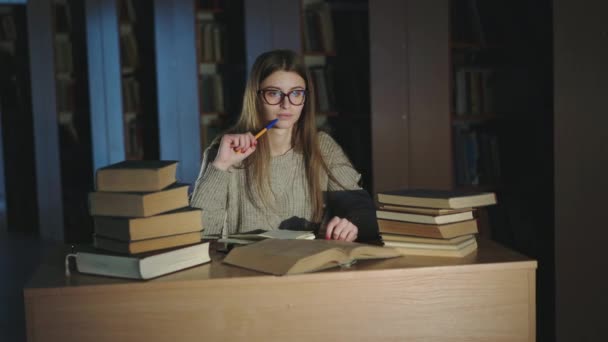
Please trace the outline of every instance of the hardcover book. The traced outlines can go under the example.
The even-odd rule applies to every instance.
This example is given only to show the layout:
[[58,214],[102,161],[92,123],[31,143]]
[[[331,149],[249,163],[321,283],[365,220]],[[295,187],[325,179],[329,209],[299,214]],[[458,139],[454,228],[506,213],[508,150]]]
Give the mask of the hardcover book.
[[89,195],[89,210],[91,215],[98,216],[140,217],[146,217],[189,206],[188,189],[188,184],[175,184],[160,191],[154,192],[91,192]]
[[419,243],[423,244],[446,245],[456,245],[474,236],[476,234],[471,234],[463,235],[452,238],[433,238],[414,236],[396,234],[388,233],[383,233],[382,236],[383,240],[385,243],[389,241],[398,242]]
[[377,218],[382,219],[412,222],[430,224],[443,224],[462,221],[474,219],[472,211],[451,214],[431,216],[432,215],[423,215],[411,213],[407,213],[395,211],[381,210],[377,210]]
[[477,249],[477,243],[474,236],[469,236],[468,238],[454,245],[449,245],[431,244],[407,242],[389,241],[385,241],[385,246],[394,248],[395,249],[404,255],[430,256],[441,257],[464,257]]
[[405,206],[384,204],[379,206],[379,209],[382,210],[394,211],[426,215],[430,215],[435,216],[452,214],[475,210],[472,208],[450,209],[434,208],[426,208]]
[[473,192],[457,191],[435,190],[408,189],[406,190],[398,190],[378,193],[378,200],[380,203],[427,208],[437,208],[458,209],[462,208],[486,206],[496,204],[496,197],[494,193],[490,192]]
[[205,242],[188,246],[134,255],[123,255],[92,249],[84,249],[73,254],[68,254],[65,258],[74,258],[77,271],[83,273],[88,274],[135,279],[149,279],[205,263],[210,261],[209,250],[209,243]]
[[149,192],[161,190],[176,182],[176,177],[177,161],[149,160],[150,161],[138,160],[127,160],[98,169],[96,173],[96,190],[107,192]]
[[202,223],[202,210],[189,207],[184,208],[157,215],[142,218],[130,217],[93,216],[95,234],[106,237],[124,241],[148,239],[185,233],[199,231],[203,230]]
[[389,233],[413,236],[435,238],[441,238],[445,239],[470,234],[478,233],[477,220],[471,220],[453,223],[438,225],[425,224],[409,222],[385,220],[379,218],[378,222],[380,233]]
[[197,243],[201,241],[201,231],[189,233],[181,234],[162,237],[135,241],[123,241],[106,238],[101,236],[95,235],[93,240],[95,247],[101,249],[117,253],[128,254],[135,254],[164,249],[191,244]]

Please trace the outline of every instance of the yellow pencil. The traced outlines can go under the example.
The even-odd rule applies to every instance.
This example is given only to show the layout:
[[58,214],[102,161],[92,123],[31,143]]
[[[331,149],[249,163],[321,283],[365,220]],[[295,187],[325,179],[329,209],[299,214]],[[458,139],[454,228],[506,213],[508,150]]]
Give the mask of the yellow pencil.
[[[278,122],[278,119],[274,119],[265,127],[261,130],[255,135],[255,139],[257,140],[263,135]],[[236,153],[242,153],[240,150],[234,149]]]

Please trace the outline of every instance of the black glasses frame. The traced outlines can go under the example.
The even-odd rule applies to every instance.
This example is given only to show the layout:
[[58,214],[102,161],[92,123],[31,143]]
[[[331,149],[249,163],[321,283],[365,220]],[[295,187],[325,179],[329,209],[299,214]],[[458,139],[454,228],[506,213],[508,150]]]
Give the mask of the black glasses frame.
[[[295,89],[287,93],[285,93],[278,89],[261,89],[257,91],[257,93],[262,95],[262,98],[267,104],[272,105],[277,105],[283,102],[286,96],[291,105],[300,106],[304,104],[306,100],[308,94],[308,90],[304,89]],[[280,99],[277,103],[273,103],[269,102],[265,95],[265,93],[270,91],[272,91],[279,92],[281,95]],[[302,102],[297,104],[293,102],[290,96],[293,93],[297,91],[300,91],[304,93],[304,96]]]

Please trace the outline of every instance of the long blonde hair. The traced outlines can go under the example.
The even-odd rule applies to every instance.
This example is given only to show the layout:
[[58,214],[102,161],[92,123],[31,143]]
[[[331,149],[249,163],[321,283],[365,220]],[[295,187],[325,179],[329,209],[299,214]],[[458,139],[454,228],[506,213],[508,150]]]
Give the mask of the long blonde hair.
[[[236,124],[230,131],[237,133],[256,132],[264,127],[262,103],[258,91],[262,82],[273,73],[277,71],[295,72],[304,79],[307,92],[300,117],[293,129],[291,141],[294,151],[303,153],[308,192],[312,202],[312,222],[317,223],[321,222],[323,215],[323,192],[320,184],[321,170],[325,171],[330,179],[335,180],[322,156],[317,137],[315,110],[314,86],[310,76],[301,56],[290,50],[275,50],[261,54],[255,61],[250,73],[245,90],[241,114]],[[265,206],[272,206],[272,200],[273,196],[270,184],[270,148],[268,139],[259,139],[256,152],[249,156],[242,165],[246,173],[247,195],[251,198],[253,203],[257,203],[254,199],[253,189],[255,188]]]

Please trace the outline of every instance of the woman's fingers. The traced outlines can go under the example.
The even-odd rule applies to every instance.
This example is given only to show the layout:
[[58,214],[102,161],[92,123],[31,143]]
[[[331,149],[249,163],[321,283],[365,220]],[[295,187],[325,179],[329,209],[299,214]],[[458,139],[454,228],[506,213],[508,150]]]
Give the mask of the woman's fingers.
[[358,228],[348,220],[344,218],[334,217],[328,223],[326,227],[326,239],[340,240],[345,241],[354,241],[357,237],[358,232]]
[[256,141],[254,136],[250,133],[244,133],[246,134],[242,134],[234,135],[233,142],[231,146],[235,152],[242,153],[246,152],[249,148],[254,146],[257,145],[257,141]]
[[340,221],[341,219],[338,217],[334,217],[327,223],[326,227],[326,231],[325,236],[326,240],[328,240],[332,239],[334,231],[335,228]]
[[222,170],[226,170],[237,163],[241,161],[253,153],[257,144],[254,136],[250,133],[243,134],[227,134],[222,137],[217,156],[213,163],[218,168]]
[[350,230],[346,236],[344,240],[350,242],[352,242],[356,240],[358,236],[358,230],[356,226],[352,225],[353,227],[354,228]]

